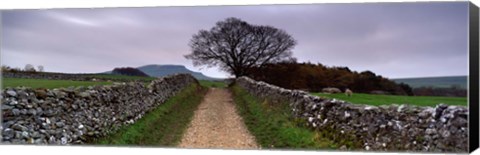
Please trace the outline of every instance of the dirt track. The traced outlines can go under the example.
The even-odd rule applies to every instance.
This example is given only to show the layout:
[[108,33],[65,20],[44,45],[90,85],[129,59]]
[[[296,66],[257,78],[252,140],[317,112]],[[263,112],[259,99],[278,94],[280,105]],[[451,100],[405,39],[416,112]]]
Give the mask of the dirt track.
[[258,149],[258,147],[253,136],[248,131],[241,117],[237,113],[230,93],[228,90],[220,88],[210,88],[204,99],[195,112],[193,119],[179,145],[179,147],[188,148],[211,148],[234,149]]

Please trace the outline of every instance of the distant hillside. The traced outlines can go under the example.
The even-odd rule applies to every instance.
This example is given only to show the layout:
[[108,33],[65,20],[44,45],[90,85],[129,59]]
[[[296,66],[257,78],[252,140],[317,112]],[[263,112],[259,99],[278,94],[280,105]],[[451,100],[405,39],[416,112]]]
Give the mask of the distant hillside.
[[195,72],[187,69],[185,66],[181,65],[147,65],[145,66],[137,67],[137,69],[138,69],[150,76],[155,77],[161,77],[178,73],[187,73],[191,74],[196,78],[200,80],[220,80],[222,79],[214,78],[206,76],[199,72]]
[[150,76],[136,68],[128,67],[124,67],[122,68],[116,68],[110,73],[113,74],[121,75],[136,76],[148,77]]
[[[192,75],[199,80],[224,80],[220,78],[215,78],[206,76],[199,72],[195,72],[188,69],[185,66],[181,65],[144,65],[146,66],[141,66],[136,68],[151,77],[161,77],[170,75],[178,73],[187,73]],[[102,74],[112,74],[112,71],[105,71],[107,72],[102,72]]]
[[411,86],[412,88],[416,88],[424,86],[426,87],[430,86],[440,88],[447,88],[452,86],[453,85],[457,85],[461,87],[462,88],[467,88],[467,76],[448,76],[444,77],[427,77],[411,78],[407,78],[391,79],[394,81],[398,83],[402,82],[407,84]]

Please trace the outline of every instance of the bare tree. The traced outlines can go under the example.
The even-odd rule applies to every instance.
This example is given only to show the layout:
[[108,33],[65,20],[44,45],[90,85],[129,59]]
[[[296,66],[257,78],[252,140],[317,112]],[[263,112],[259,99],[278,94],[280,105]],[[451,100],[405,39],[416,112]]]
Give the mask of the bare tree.
[[223,70],[237,77],[248,75],[248,69],[252,67],[260,67],[268,63],[273,63],[293,59],[291,49],[296,45],[296,41],[288,34],[283,30],[268,26],[251,25],[246,22],[232,17],[225,20],[217,22],[215,27],[211,28],[209,31],[205,30],[200,30],[197,34],[193,35],[189,45],[193,53],[184,56],[187,58],[193,60],[193,64],[196,66],[206,65],[208,67],[218,66]]
[[24,71],[29,72],[35,72],[35,69],[33,65],[31,64],[27,64],[24,69]]
[[40,72],[43,72],[44,71],[44,67],[42,65],[38,65],[40,66],[37,66],[37,70]]

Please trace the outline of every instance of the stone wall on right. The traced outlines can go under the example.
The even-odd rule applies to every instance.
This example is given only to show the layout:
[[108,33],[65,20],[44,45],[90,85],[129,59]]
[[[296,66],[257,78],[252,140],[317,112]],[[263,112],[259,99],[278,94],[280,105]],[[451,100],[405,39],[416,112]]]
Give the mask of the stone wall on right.
[[422,107],[407,105],[372,106],[366,105],[354,104],[334,99],[328,99],[310,95],[304,91],[284,89],[261,81],[256,81],[246,77],[241,77],[236,79],[235,83],[246,90],[252,95],[258,98],[269,100],[272,104],[289,104],[292,112],[292,116],[306,121],[310,127],[321,132],[326,132],[336,139],[344,139],[361,143],[364,150],[388,151],[443,152],[468,152],[468,119],[469,111],[467,107],[459,106],[449,106],[444,104],[440,104],[435,107]]

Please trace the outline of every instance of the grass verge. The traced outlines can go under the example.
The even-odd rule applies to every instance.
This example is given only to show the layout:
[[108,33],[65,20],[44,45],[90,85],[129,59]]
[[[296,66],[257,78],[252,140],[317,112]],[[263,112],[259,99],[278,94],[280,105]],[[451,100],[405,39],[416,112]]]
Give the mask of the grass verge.
[[400,104],[407,104],[421,106],[435,106],[441,103],[452,105],[456,105],[467,106],[467,97],[447,97],[425,96],[411,96],[389,95],[379,95],[369,94],[355,93],[350,97],[349,97],[342,93],[334,94],[312,93],[312,95],[320,96],[328,98],[333,98],[357,104],[365,104],[379,106],[377,105]]
[[103,85],[108,85],[113,83],[111,82],[102,82],[86,81],[82,81],[62,80],[55,80],[39,79],[35,79],[15,78],[3,78],[2,81],[2,86],[3,88],[10,87],[16,87],[23,86],[33,88],[44,88],[48,89],[55,88],[66,87],[75,86],[73,87],[82,86]]
[[151,146],[176,146],[181,139],[191,120],[195,111],[202,100],[206,92],[206,89],[197,84],[193,84],[180,92],[175,96],[171,98],[166,102],[162,104],[155,109],[149,112],[135,123],[131,125],[122,127],[118,131],[107,136],[94,141],[93,144],[112,145],[128,145]]
[[279,104],[273,105],[266,100],[262,101],[252,96],[243,89],[235,85],[231,87],[231,89],[234,95],[234,100],[238,110],[250,132],[254,135],[258,144],[265,148],[297,149],[335,149],[339,147],[330,140],[322,136],[322,133],[317,132],[306,127],[304,121],[294,120],[290,115],[290,111],[287,104]]

